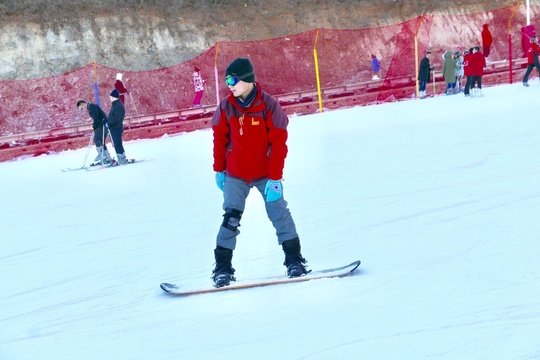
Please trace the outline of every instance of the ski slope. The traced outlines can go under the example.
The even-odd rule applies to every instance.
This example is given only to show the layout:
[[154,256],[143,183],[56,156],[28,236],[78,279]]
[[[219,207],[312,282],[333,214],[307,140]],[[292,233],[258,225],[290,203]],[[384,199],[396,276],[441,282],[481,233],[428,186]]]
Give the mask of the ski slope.
[[[212,168],[212,134],[209,130],[125,143],[126,155],[148,161],[116,168],[64,173],[61,169],[80,166],[87,149],[0,163],[1,218],[0,359],[13,360],[42,359],[126,359],[540,359],[540,120],[536,111],[540,87],[536,78],[528,89],[519,84],[484,88],[485,97],[472,99],[458,95],[353,108],[290,118],[289,153],[285,168],[284,192],[302,240],[303,253],[312,269],[344,265],[360,258],[362,265],[354,276],[180,298],[169,297],[158,287],[162,281],[193,286],[210,282],[216,234],[222,220],[222,196],[215,184]],[[233,261],[237,278],[254,278],[283,273],[283,256],[257,191],[252,191],[241,224],[241,233]]]

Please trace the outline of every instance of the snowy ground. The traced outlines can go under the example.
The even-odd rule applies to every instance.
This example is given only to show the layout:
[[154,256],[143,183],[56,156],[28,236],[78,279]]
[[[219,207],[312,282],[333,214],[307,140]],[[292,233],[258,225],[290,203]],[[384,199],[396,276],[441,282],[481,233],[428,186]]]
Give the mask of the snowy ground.
[[[349,109],[291,118],[288,156],[283,187],[303,243],[303,254],[314,269],[363,260],[356,276],[182,298],[169,297],[158,288],[161,281],[202,285],[210,280],[215,236],[222,219],[221,194],[213,180],[210,130],[126,143],[127,156],[152,160],[143,163],[98,171],[61,172],[61,168],[81,166],[86,149],[0,164],[1,209],[0,360],[47,359],[536,359],[540,358],[540,263],[540,122],[537,112],[540,84],[535,80],[528,89],[518,84],[484,89],[484,98],[468,99],[461,95]],[[238,247],[233,260],[238,279],[283,273],[283,257],[257,192],[252,192],[243,218]]]

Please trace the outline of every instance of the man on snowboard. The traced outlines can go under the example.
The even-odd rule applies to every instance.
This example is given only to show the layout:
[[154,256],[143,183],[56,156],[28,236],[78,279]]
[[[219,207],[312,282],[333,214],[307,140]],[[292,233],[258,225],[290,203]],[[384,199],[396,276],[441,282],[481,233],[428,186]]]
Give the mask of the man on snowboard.
[[237,58],[227,67],[225,81],[231,91],[230,95],[222,99],[212,119],[214,169],[217,186],[223,191],[224,200],[223,208],[225,212],[222,224],[218,231],[214,253],[216,262],[213,277],[216,287],[226,286],[235,281],[232,257],[236,244],[236,239],[240,232],[238,229],[245,206],[246,198],[254,186],[264,198],[267,215],[275,228],[278,240],[285,254],[285,264],[288,277],[298,277],[308,273],[304,264],[308,262],[302,257],[300,242],[291,214],[283,197],[282,178],[284,163],[288,149],[286,144],[288,119],[277,100],[262,90],[260,85],[255,82],[255,76],[252,64],[248,58]]

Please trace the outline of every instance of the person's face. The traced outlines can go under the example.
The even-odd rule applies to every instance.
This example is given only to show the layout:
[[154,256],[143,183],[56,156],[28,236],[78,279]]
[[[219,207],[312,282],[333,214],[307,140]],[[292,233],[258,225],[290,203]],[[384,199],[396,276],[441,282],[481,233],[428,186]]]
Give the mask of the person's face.
[[229,88],[235,97],[240,97],[241,99],[245,99],[251,90],[252,88],[252,83],[248,83],[241,80],[239,80],[234,86],[228,85]]
[[78,106],[79,111],[81,112],[85,110],[85,105],[87,104],[83,103],[82,104]]

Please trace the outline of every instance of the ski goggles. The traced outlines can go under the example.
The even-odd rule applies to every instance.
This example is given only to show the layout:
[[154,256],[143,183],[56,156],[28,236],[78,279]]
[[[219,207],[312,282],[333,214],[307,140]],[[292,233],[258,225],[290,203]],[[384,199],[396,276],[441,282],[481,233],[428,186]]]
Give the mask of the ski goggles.
[[254,74],[251,72],[241,76],[229,75],[228,74],[225,78],[225,81],[228,86],[235,86],[239,81],[244,79]]

